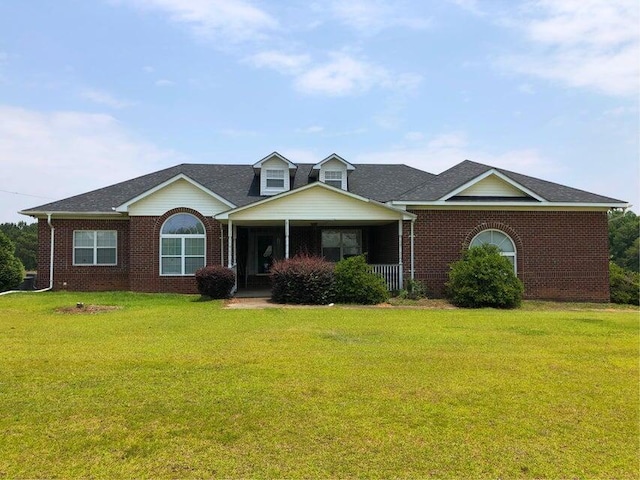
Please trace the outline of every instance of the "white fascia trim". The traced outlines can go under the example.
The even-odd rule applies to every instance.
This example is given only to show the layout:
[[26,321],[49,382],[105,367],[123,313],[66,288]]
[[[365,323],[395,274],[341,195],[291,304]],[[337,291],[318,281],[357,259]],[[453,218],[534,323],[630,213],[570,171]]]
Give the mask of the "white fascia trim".
[[183,173],[181,173],[148,190],[128,201],[119,206],[115,207],[115,211],[124,213],[128,212],[129,206],[145,198],[171,184],[179,180],[184,180],[209,195],[231,208],[235,208],[235,205],[224,198],[195,181]]
[[532,191],[521,185],[495,169],[491,169],[482,174],[443,196],[438,200],[446,200],[454,196],[491,175],[494,175],[517,189],[541,202],[546,202],[546,200]]
[[337,160],[345,165],[346,169],[349,171],[355,170],[355,166],[344,159],[338,155],[334,153],[333,153],[313,166],[312,169],[315,170],[319,170],[323,164],[324,164],[331,160]]
[[253,169],[261,169],[264,162],[273,158],[276,158],[286,163],[290,170],[296,170],[298,166],[277,152],[273,152],[252,165]]
[[501,207],[522,208],[531,209],[534,207],[547,210],[557,208],[579,208],[583,209],[588,208],[598,209],[623,208],[628,207],[629,203],[606,203],[550,202],[507,202],[509,201],[490,202],[457,201],[453,203],[441,200],[435,201],[390,201],[391,205],[408,208],[415,206],[436,207],[447,207],[450,209],[455,209],[459,207],[477,207],[482,208]]
[[62,211],[44,211],[26,210],[24,211],[18,211],[17,213],[28,216],[45,218],[49,215],[54,215],[58,218],[63,217],[67,218],[86,217],[112,217],[126,219],[128,219],[128,216],[124,215],[120,212],[115,211],[105,212],[100,211],[90,212]]
[[418,217],[414,214],[410,213],[401,208],[382,203],[341,189],[333,187],[322,182],[314,182],[304,186],[275,195],[250,204],[220,213],[213,217],[217,220],[228,220],[230,215],[262,205],[269,202],[313,188],[322,188],[339,193],[350,198],[367,203],[370,203],[395,212],[401,215],[403,220],[412,220]]

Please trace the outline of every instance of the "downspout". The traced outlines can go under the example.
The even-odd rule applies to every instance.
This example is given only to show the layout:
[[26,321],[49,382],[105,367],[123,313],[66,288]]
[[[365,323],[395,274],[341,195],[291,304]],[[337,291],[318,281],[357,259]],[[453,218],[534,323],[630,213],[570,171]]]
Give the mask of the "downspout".
[[410,250],[411,259],[410,272],[410,276],[411,280],[415,280],[415,272],[414,249],[414,232],[415,218],[411,220],[410,231]]
[[0,296],[13,293],[36,293],[48,291],[53,288],[54,260],[54,235],[55,229],[51,222],[52,213],[47,213],[47,222],[50,228],[51,235],[50,246],[50,257],[49,280],[49,287],[43,289],[37,290],[12,290],[4,292],[0,292]]

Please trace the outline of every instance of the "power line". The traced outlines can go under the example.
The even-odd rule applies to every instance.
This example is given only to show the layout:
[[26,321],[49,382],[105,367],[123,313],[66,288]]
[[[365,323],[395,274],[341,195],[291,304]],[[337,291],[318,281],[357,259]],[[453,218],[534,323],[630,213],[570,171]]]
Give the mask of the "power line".
[[32,197],[37,198],[47,199],[54,200],[53,198],[49,197],[35,195],[17,192],[9,191],[1,189],[0,188],[0,192],[12,194],[17,195]]

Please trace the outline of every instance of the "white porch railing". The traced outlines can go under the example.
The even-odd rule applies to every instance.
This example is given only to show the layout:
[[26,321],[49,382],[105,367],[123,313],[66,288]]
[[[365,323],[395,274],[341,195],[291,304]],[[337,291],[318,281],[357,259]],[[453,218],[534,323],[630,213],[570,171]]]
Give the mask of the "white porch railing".
[[385,280],[389,291],[397,291],[403,288],[402,282],[401,267],[399,264],[370,264],[374,273],[381,275]]
[[238,269],[237,267],[237,263],[231,267],[232,272],[233,271],[235,279],[235,283],[231,291],[231,295],[233,295],[237,292],[238,288],[238,280],[237,273]]

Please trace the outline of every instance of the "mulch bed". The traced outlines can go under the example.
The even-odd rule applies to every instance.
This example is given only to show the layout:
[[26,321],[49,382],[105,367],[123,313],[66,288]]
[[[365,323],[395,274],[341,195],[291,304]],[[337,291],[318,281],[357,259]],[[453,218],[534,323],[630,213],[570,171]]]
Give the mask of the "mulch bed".
[[94,314],[117,310],[124,308],[121,306],[97,305],[86,305],[82,304],[76,306],[60,307],[55,309],[56,313],[69,314]]

